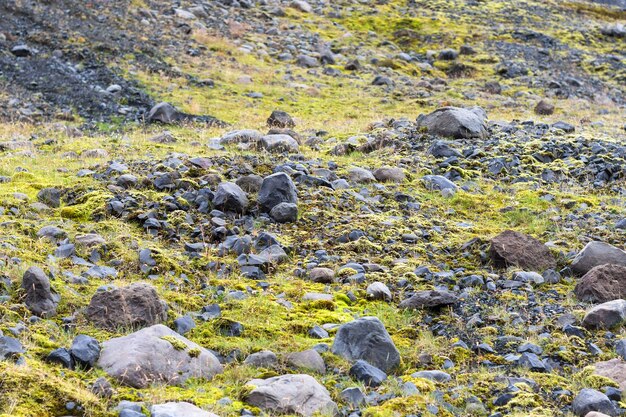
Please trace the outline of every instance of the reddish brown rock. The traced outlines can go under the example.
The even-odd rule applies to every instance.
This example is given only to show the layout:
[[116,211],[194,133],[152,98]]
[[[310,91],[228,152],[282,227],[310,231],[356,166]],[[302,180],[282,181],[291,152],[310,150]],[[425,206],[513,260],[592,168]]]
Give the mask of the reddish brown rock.
[[92,298],[86,312],[88,319],[97,327],[113,331],[123,328],[136,329],[160,323],[166,320],[167,316],[166,311],[167,307],[164,301],[160,300],[153,286],[141,283],[134,283],[129,286],[110,290],[97,292]]
[[527,270],[540,271],[556,267],[556,262],[554,257],[548,248],[542,243],[531,236],[514,231],[508,230],[503,232],[491,240],[490,256],[495,266],[499,267],[516,266]]
[[622,298],[626,298],[626,266],[609,264],[595,266],[581,278],[577,284],[574,291],[577,298],[581,301],[596,303],[602,303],[613,300]]

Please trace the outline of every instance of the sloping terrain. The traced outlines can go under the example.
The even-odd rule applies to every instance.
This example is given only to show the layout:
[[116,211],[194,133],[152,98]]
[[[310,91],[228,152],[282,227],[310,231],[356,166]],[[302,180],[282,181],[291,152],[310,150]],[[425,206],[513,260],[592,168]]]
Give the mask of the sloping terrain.
[[585,416],[590,411],[623,415],[622,388],[626,388],[626,280],[625,276],[626,82],[625,4],[621,1],[449,0],[308,1],[256,0],[184,1],[141,0],[39,1],[7,0],[0,7],[0,416],[210,416],[261,415],[430,416]]

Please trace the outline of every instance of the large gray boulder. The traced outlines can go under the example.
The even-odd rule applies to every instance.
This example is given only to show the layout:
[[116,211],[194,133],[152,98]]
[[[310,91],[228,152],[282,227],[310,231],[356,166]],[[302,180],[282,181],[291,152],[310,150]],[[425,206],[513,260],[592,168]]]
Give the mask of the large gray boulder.
[[575,415],[581,417],[585,417],[590,412],[594,411],[603,413],[612,416],[618,416],[618,411],[609,398],[604,394],[594,389],[586,388],[581,390],[575,398],[572,404],[572,410]]
[[316,413],[337,414],[337,406],[332,400],[327,389],[310,376],[303,374],[293,374],[274,377],[266,379],[253,379],[247,384],[255,387],[246,398],[246,402],[267,412],[279,414],[296,414],[308,417]]
[[571,267],[574,273],[581,276],[585,274],[595,267],[599,265],[609,264],[626,266],[626,252],[618,248],[604,242],[592,241],[587,244],[578,254],[572,262]]
[[363,360],[386,372],[388,372],[396,368],[400,362],[400,355],[383,324],[377,317],[363,317],[342,325],[337,332],[332,348],[333,353],[350,361]]
[[161,324],[157,324],[122,337],[111,339],[103,343],[100,357],[97,363],[108,375],[127,385],[136,388],[145,388],[152,384],[180,385],[189,378],[195,378],[210,379],[215,375],[223,371],[222,365],[212,353]]
[[217,417],[217,415],[201,409],[193,404],[186,402],[168,402],[161,404],[153,405],[150,409],[151,417]]
[[258,196],[258,203],[262,212],[266,212],[268,213],[276,206],[281,203],[291,203],[296,204],[298,200],[296,188],[290,177],[285,173],[280,172],[268,176],[264,178]]
[[160,299],[154,287],[143,283],[134,283],[126,287],[116,288],[105,291],[98,291],[92,298],[86,312],[87,318],[97,327],[112,331],[120,329],[135,329],[160,323],[167,319],[167,307],[165,302]]
[[224,144],[247,143],[255,143],[259,141],[263,135],[262,133],[256,130],[248,129],[238,130],[229,132],[223,135],[220,139],[220,144],[226,145]]
[[616,300],[612,300],[596,306],[587,311],[582,321],[582,325],[586,328],[591,329],[610,329],[623,324],[626,320],[626,300],[620,299]]
[[60,296],[53,291],[50,285],[50,282],[46,274],[38,267],[32,266],[24,273],[21,287],[26,292],[25,301],[26,305],[33,314],[42,317],[50,317],[56,314],[56,310]]
[[479,107],[475,107],[468,109],[453,107],[445,107],[436,110],[428,115],[420,115],[417,119],[417,126],[426,129],[428,133],[439,136],[459,139],[462,138],[478,138],[483,139],[487,137],[486,115],[485,111]]
[[409,298],[404,300],[399,304],[399,308],[404,309],[416,309],[439,308],[445,306],[452,305],[458,302],[458,297],[449,291],[441,290],[425,290],[416,292]]

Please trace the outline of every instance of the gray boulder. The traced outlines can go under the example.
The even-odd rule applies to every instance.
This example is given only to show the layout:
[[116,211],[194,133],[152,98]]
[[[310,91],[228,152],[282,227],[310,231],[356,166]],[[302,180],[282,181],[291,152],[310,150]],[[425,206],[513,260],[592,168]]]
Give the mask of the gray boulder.
[[287,364],[297,369],[316,372],[322,374],[326,373],[326,368],[324,360],[316,350],[310,349],[300,352],[296,352],[287,354],[285,359],[286,359]]
[[301,374],[276,376],[268,379],[253,379],[247,384],[255,387],[246,398],[246,402],[267,412],[279,414],[296,414],[307,417],[311,416],[316,413],[337,414],[337,406],[332,400],[326,388],[320,384],[312,376]]
[[213,205],[220,210],[227,212],[244,213],[248,206],[249,202],[246,194],[237,184],[230,182],[224,182],[219,184],[213,199]]
[[456,184],[444,177],[439,175],[427,175],[421,178],[426,188],[430,190],[443,190],[445,189],[456,190],[457,188]]
[[14,360],[18,358],[24,351],[24,350],[21,344],[17,339],[7,336],[0,336],[0,361],[10,360]]
[[258,203],[261,209],[261,211],[269,213],[274,207],[281,203],[288,203],[297,204],[298,199],[295,185],[289,176],[284,173],[280,172],[268,176],[264,178],[258,196]]
[[56,308],[60,299],[59,295],[54,292],[51,288],[49,280],[44,271],[37,267],[33,266],[24,273],[21,287],[26,292],[25,302],[30,311],[37,316],[46,317],[50,317],[56,314]]
[[445,107],[436,110],[428,115],[420,115],[417,119],[417,126],[426,129],[428,133],[443,137],[449,137],[457,139],[464,138],[476,138],[483,139],[487,137],[486,114],[484,110],[479,107],[475,107],[468,109],[453,107]]
[[153,405],[150,409],[151,417],[217,417],[217,415],[201,409],[193,404],[185,402],[169,402],[167,403]]
[[220,138],[220,144],[224,145],[228,144],[245,143],[255,143],[259,141],[263,135],[262,133],[256,130],[248,129],[242,130],[232,131],[225,134]]
[[271,218],[278,223],[292,223],[297,221],[298,213],[298,208],[297,204],[284,202],[273,207],[269,214]]
[[610,329],[618,326],[622,324],[626,321],[626,300],[620,299],[606,302],[593,307],[587,311],[582,321],[582,325],[586,328],[591,329]]
[[366,292],[367,296],[371,299],[378,300],[390,301],[392,299],[392,295],[388,287],[384,283],[380,282],[374,282],[367,286]]
[[269,152],[288,152],[295,153],[299,151],[299,146],[297,141],[292,137],[286,134],[272,134],[263,136],[259,142],[259,147],[266,150]]
[[337,332],[332,348],[333,353],[350,361],[363,360],[371,364],[385,372],[388,372],[396,368],[400,362],[400,355],[383,324],[377,317],[363,317],[342,325]]
[[274,352],[267,350],[262,351],[251,354],[244,360],[244,364],[256,367],[271,368],[277,365],[278,361],[277,355],[273,353]]
[[223,371],[222,365],[212,353],[161,324],[157,324],[122,337],[111,339],[103,343],[100,357],[97,364],[110,376],[122,383],[135,388],[144,388],[154,383],[170,385],[177,385],[181,384],[191,377],[195,378],[210,379],[215,375]]
[[576,256],[571,265],[572,271],[578,275],[584,275],[596,266],[605,264],[622,265],[626,266],[626,252],[618,248],[606,243],[596,241],[592,241],[587,244]]
[[580,417],[585,417],[590,412],[594,411],[603,413],[612,416],[618,416],[618,411],[609,398],[604,394],[594,389],[586,388],[581,390],[575,398],[572,404],[572,410],[574,414]]

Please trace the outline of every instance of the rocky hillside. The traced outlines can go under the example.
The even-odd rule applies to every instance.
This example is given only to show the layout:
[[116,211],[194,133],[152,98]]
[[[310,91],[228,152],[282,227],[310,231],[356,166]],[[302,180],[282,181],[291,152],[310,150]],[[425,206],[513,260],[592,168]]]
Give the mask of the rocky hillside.
[[626,409],[626,250],[626,3],[622,0],[179,0],[0,0],[0,407],[0,417],[129,417],[334,416],[355,417],[454,416],[620,416]]

